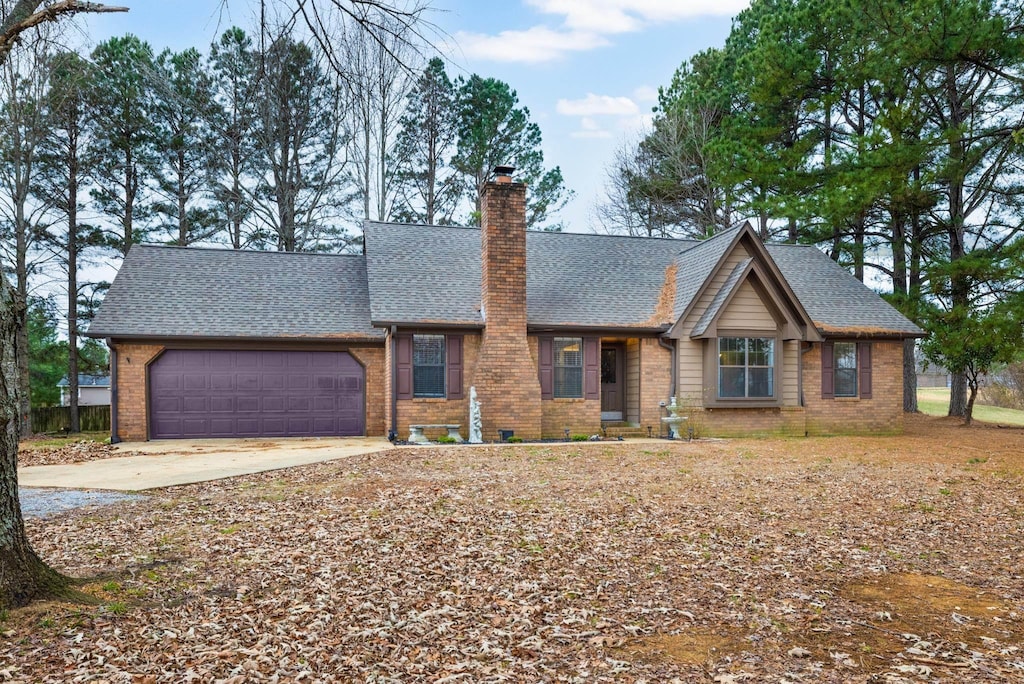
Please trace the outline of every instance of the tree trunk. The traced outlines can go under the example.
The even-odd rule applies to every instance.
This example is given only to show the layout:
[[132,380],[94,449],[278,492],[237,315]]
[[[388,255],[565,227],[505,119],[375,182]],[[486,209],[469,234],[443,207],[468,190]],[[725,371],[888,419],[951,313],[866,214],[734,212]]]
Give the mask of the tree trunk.
[[19,396],[18,373],[19,362],[14,341],[22,327],[24,303],[18,299],[4,277],[0,274],[0,610],[23,605],[37,598],[61,596],[70,593],[70,580],[48,567],[33,551],[26,536],[18,495],[17,468]]
[[951,378],[950,401],[949,405],[948,416],[953,417],[966,417],[968,385],[965,373],[962,372],[958,373],[951,373]]
[[903,343],[903,409],[905,413],[917,413],[918,409],[917,402],[917,388],[916,357],[915,353],[916,343],[914,339],[905,339]]
[[[30,374],[28,348],[28,336],[26,323],[28,286],[27,279],[27,228],[23,214],[25,204],[21,203],[17,208],[16,227],[16,268],[17,290],[11,294],[15,302],[12,309],[17,317],[12,340],[14,345],[18,380],[17,405],[17,424],[20,436],[29,438],[33,433],[31,419]],[[4,337],[4,345],[10,341]],[[8,286],[5,279],[4,286]]]
[[965,425],[970,426],[973,420],[973,410],[978,392],[978,383],[976,379],[972,379],[968,381],[969,393],[964,413]]
[[77,278],[78,238],[77,213],[77,170],[73,165],[69,170],[68,197],[68,229],[67,238],[68,297],[67,301],[68,343],[69,421],[69,432],[74,433],[80,432],[78,366],[77,305],[77,295],[78,289]]

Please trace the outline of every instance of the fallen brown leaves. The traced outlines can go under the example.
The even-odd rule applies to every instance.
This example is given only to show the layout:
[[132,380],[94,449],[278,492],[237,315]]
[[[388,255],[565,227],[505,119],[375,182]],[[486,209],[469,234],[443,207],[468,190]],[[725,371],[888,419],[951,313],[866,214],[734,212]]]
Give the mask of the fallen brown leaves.
[[91,440],[82,440],[60,445],[48,446],[39,446],[29,442],[19,450],[18,461],[19,467],[24,467],[46,465],[62,465],[82,462],[99,459],[121,457],[135,455],[132,451],[118,450],[116,446]]
[[88,588],[104,602],[100,608],[51,604],[12,612],[0,626],[0,681],[223,682],[276,681],[817,681],[850,682],[1001,681],[1024,679],[1024,549],[1024,431],[956,428],[940,420],[918,419],[903,438],[744,440],[643,445],[620,443],[404,450],[164,491],[146,501],[30,522],[30,534],[40,555],[74,576],[104,575]]

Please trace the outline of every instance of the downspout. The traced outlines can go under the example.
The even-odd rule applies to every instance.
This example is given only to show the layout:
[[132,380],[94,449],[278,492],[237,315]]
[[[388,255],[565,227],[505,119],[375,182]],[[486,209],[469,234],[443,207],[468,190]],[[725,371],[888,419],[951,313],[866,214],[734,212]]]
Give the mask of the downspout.
[[806,349],[802,348],[802,342],[801,345],[801,351],[798,369],[799,397],[799,404],[801,407],[805,407],[804,387],[803,378],[803,368],[804,364],[803,359],[804,355],[813,349],[813,342],[808,342],[808,346]]
[[111,444],[116,444],[121,441],[118,436],[118,373],[117,354],[111,339],[107,337],[106,341],[109,351],[111,363],[111,394],[110,417],[110,428],[111,432],[110,441]]
[[397,367],[396,360],[397,346],[396,342],[397,326],[392,325],[390,329],[390,338],[391,352],[390,356],[391,364],[391,375],[392,375],[390,388],[391,418],[390,434],[397,440]]
[[659,336],[658,341],[660,346],[670,351],[671,355],[671,377],[669,398],[676,396],[677,374],[677,350],[675,344],[668,344],[663,336]]

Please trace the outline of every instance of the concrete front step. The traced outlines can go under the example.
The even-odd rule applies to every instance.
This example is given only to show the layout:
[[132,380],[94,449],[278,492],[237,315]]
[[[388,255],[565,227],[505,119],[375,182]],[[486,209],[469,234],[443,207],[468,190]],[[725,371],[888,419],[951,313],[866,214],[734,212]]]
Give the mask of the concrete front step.
[[626,438],[645,438],[649,436],[646,428],[639,426],[617,425],[606,425],[603,429],[608,438],[614,438],[621,437]]

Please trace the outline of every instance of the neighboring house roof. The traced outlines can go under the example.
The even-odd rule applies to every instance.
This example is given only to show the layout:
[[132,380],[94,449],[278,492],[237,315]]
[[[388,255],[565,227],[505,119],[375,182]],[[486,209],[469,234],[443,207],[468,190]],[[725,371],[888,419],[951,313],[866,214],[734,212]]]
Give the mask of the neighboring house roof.
[[[87,387],[110,387],[110,377],[107,375],[98,375],[78,374],[78,384],[80,388]],[[65,387],[69,385],[68,376],[64,376],[57,384],[58,387]]]
[[382,339],[382,331],[371,328],[364,256],[185,248],[135,244],[125,259],[100,311],[88,329],[89,337],[152,337],[355,339]]
[[823,334],[831,336],[841,335],[862,336],[874,335],[911,336],[924,336],[924,331],[883,300],[872,290],[855,278],[845,269],[815,247],[808,245],[776,244],[767,243],[766,247],[815,325]]

